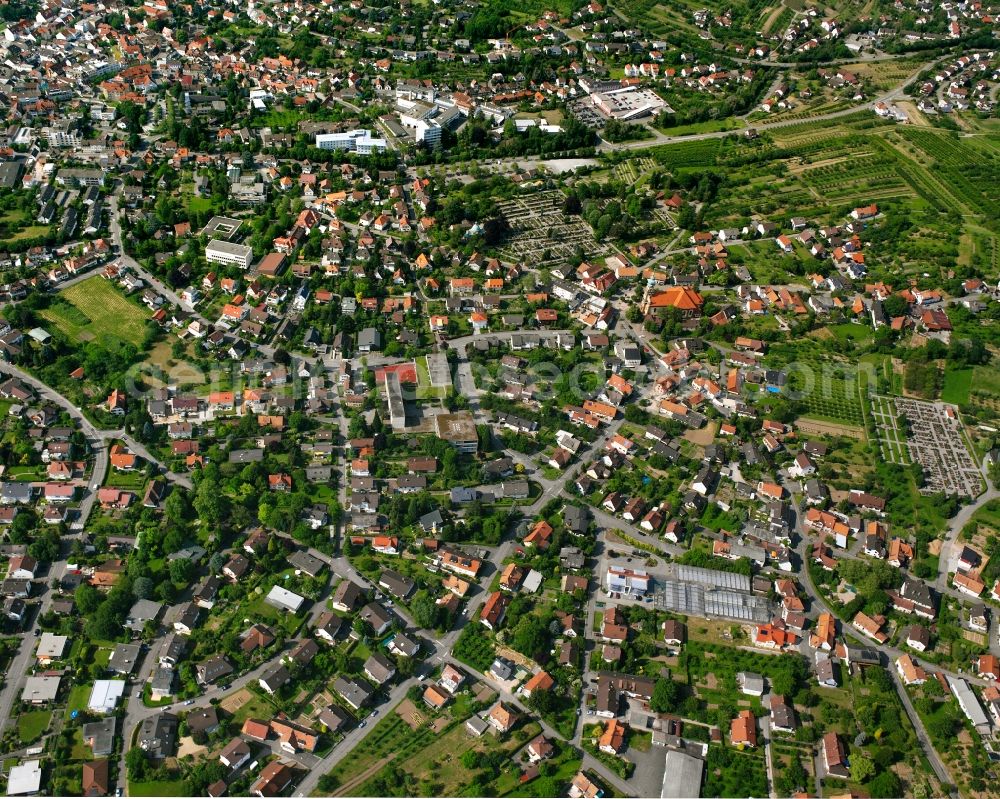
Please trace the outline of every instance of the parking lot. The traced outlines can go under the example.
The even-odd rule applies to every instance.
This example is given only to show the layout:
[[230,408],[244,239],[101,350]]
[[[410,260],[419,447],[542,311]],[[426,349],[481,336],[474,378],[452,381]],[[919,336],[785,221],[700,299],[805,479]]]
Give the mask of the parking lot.
[[599,130],[603,128],[607,120],[594,106],[589,97],[570,102],[567,107],[570,113],[580,122],[595,130]]

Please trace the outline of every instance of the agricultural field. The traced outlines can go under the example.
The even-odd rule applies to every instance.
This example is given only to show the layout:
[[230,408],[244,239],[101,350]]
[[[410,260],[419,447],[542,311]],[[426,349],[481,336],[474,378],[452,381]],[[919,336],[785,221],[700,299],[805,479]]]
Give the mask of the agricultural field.
[[465,754],[472,751],[485,755],[496,753],[506,761],[506,768],[501,768],[498,781],[506,782],[504,772],[514,765],[512,755],[540,729],[537,723],[532,722],[514,731],[508,739],[502,742],[490,734],[475,739],[463,729],[468,707],[456,705],[431,719],[423,707],[402,714],[397,708],[387,713],[366,738],[365,746],[357,748],[337,764],[321,783],[322,795],[355,795],[372,796],[385,795],[383,786],[387,783],[411,786],[410,795],[456,795],[476,777],[475,758]]
[[995,189],[1000,175],[1000,152],[992,152],[967,144],[955,135],[914,128],[901,128],[898,135],[917,150],[916,155],[919,162],[933,173],[947,188],[948,193],[955,198],[963,209],[974,214],[983,214],[992,219],[996,218],[1000,205]]
[[807,408],[804,417],[861,426],[863,418],[857,370],[850,367],[839,365],[834,369],[828,364],[806,364],[807,369],[794,370],[791,375],[789,388]]
[[141,345],[146,333],[146,324],[150,316],[145,308],[125,297],[110,282],[99,277],[92,277],[63,290],[50,307],[41,312],[42,316],[53,323],[66,336],[78,342],[94,341],[107,349],[115,349],[122,344],[129,344],[137,347]]
[[695,141],[681,143],[655,149],[651,151],[653,156],[660,165],[670,170],[680,171],[695,170],[714,165],[719,154],[722,142],[718,139],[704,139]]
[[875,201],[893,197],[914,197],[913,191],[895,170],[892,162],[885,159],[882,154],[871,151],[862,150],[839,159],[829,159],[822,164],[810,167],[800,174],[801,179],[817,196],[831,202],[850,202],[859,195]]
[[890,61],[865,61],[842,65],[843,69],[854,74],[863,81],[867,81],[871,89],[878,91],[884,91],[897,85],[922,67],[924,62],[919,59],[898,59]]
[[992,367],[978,366],[973,369],[972,392],[976,394],[981,393],[990,396],[996,397],[1000,396],[1000,372]]
[[981,269],[988,273],[995,272],[998,264],[998,242],[995,234],[977,225],[967,224],[959,242],[959,253],[956,265]]

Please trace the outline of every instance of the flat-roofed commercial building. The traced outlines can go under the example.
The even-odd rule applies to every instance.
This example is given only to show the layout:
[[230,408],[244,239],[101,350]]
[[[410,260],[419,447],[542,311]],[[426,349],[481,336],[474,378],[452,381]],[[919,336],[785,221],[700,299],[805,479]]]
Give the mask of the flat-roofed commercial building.
[[593,105],[608,117],[623,121],[629,121],[651,115],[666,107],[666,102],[650,89],[633,89],[632,88],[592,94],[591,98]]
[[212,239],[206,247],[205,254],[206,260],[212,263],[216,263],[237,265],[244,269],[249,268],[253,260],[253,251],[250,247],[225,241]]
[[473,454],[478,451],[478,432],[472,414],[466,411],[440,414],[435,417],[436,432],[439,438],[450,443],[461,452]]
[[396,371],[387,369],[384,374],[384,381],[391,424],[394,430],[403,430],[406,426],[405,406],[400,379]]
[[202,230],[200,235],[206,235],[214,239],[224,239],[229,240],[234,236],[242,224],[241,220],[233,218],[221,216],[213,216]]
[[315,146],[320,149],[337,150],[345,150],[363,155],[375,152],[381,152],[387,150],[387,141],[383,138],[373,138],[369,129],[357,129],[340,133],[317,134],[315,140]]

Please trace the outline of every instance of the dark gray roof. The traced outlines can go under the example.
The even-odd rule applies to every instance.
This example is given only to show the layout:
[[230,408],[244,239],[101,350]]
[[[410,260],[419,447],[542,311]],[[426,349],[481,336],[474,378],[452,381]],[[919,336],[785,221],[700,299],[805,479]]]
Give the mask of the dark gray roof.
[[176,752],[176,738],[178,723],[178,717],[172,713],[163,712],[147,718],[141,723],[137,740],[140,747],[144,749],[151,758],[158,759],[173,756]]
[[83,741],[91,745],[94,757],[101,757],[109,755],[113,750],[114,738],[117,720],[115,716],[110,716],[97,721],[84,724],[81,730]]

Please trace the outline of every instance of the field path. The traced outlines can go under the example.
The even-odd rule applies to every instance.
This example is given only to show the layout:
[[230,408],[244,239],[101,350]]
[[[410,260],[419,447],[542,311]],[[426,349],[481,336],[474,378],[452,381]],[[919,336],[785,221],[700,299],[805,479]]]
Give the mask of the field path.
[[358,787],[389,763],[396,757],[396,752],[384,759],[374,764],[354,778],[338,788],[332,795],[335,796],[351,796],[354,788]]

